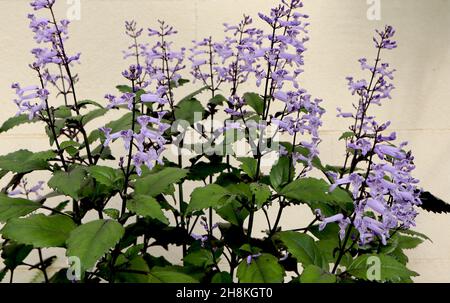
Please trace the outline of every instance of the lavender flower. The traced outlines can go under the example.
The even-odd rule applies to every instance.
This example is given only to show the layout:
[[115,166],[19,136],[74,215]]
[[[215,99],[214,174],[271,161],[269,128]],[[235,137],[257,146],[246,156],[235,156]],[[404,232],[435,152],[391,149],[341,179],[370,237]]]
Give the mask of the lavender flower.
[[320,231],[324,230],[327,225],[331,223],[338,223],[340,229],[339,236],[341,240],[344,239],[346,231],[347,226],[351,223],[351,220],[343,215],[344,214],[337,214],[333,216],[324,218],[323,216],[320,209],[316,209],[315,211],[317,218],[322,222],[319,226],[319,231]]
[[[329,188],[331,192],[339,186],[345,185],[353,194],[355,210],[351,217],[351,221],[345,221],[346,225],[351,224],[359,231],[359,243],[363,245],[378,239],[382,244],[386,244],[391,234],[391,230],[399,228],[407,229],[415,225],[414,221],[417,214],[415,207],[421,203],[419,196],[421,191],[417,188],[418,180],[411,175],[415,167],[413,162],[414,158],[410,152],[404,152],[407,143],[402,143],[397,147],[390,143],[396,139],[395,131],[387,135],[382,134],[389,128],[390,122],[380,124],[375,121],[375,117],[369,115],[368,110],[371,105],[381,105],[382,100],[391,98],[390,93],[394,87],[389,81],[393,80],[394,70],[389,70],[389,64],[381,62],[380,54],[383,49],[391,50],[398,45],[392,39],[396,30],[387,25],[383,31],[377,31],[379,38],[374,38],[375,45],[378,50],[378,55],[373,67],[364,58],[359,60],[362,69],[371,72],[371,81],[366,81],[365,79],[354,81],[352,77],[348,77],[350,93],[359,95],[359,103],[355,105],[356,113],[344,113],[338,108],[338,116],[356,119],[350,130],[354,133],[352,137],[347,140],[347,149],[352,152],[347,153],[347,160],[353,157],[350,163],[350,171],[347,175],[330,173],[335,183]],[[343,215],[339,214],[328,218],[320,218],[325,225],[332,222],[338,222],[343,227]],[[363,162],[367,166],[362,169],[363,173],[355,171]]]
[[205,247],[207,240],[208,242],[208,237],[207,235],[203,235],[191,234],[191,237],[195,239],[196,240],[201,241],[201,247]]
[[117,139],[122,139],[125,150],[129,152],[132,144],[133,144],[137,147],[137,151],[132,156],[132,160],[138,175],[142,175],[142,166],[144,165],[151,169],[155,166],[156,163],[162,164],[161,155],[165,148],[166,140],[163,135],[163,134],[171,125],[161,122],[165,112],[158,113],[158,117],[153,117],[142,115],[137,118],[140,128],[139,132],[134,132],[132,129],[120,131],[115,133],[111,133],[111,129],[104,127],[100,129],[104,134],[106,138],[103,146],[109,146],[111,142]]
[[249,266],[252,262],[254,260],[258,258],[263,254],[259,253],[257,254],[253,254],[248,256],[246,260],[246,261]]
[[56,0],[33,0],[30,4],[34,9],[35,10],[39,10],[45,8],[51,8],[54,4]]
[[222,83],[226,81],[223,67],[220,64],[220,56],[217,52],[224,46],[213,42],[212,38],[210,37],[197,42],[193,40],[194,46],[190,50],[191,55],[187,58],[191,61],[191,73],[196,80],[200,80],[204,85],[209,87],[212,92],[218,90]]
[[126,70],[122,72],[122,75],[127,79],[131,81],[135,81],[139,79],[140,79],[143,70],[142,68],[139,64],[137,65],[132,65]]
[[[36,184],[30,188],[28,188],[28,182],[26,178],[23,178],[20,182],[17,188],[13,190],[8,192],[8,196],[11,197],[19,196],[24,196],[28,199],[35,201],[38,201],[42,199],[42,194],[41,196],[40,192],[44,191],[43,186],[45,183],[44,181],[40,181]],[[32,200],[31,195],[35,195],[33,199]]]
[[[191,237],[197,240],[201,241],[201,246],[204,247],[205,247],[207,242],[212,234],[213,230],[218,228],[218,224],[217,223],[211,226],[211,229],[208,224],[206,217],[202,217],[200,222],[200,226],[201,224],[203,228],[208,234],[205,235],[191,234]],[[215,251],[216,248],[215,247],[211,248]]]
[[136,21],[132,20],[133,21],[126,21],[125,24],[125,31],[126,35],[130,37],[133,41],[126,51],[123,51],[124,56],[124,60],[130,57],[136,57],[137,62],[136,60],[137,65],[140,65],[139,59],[140,55],[139,49],[140,49],[145,46],[141,45],[143,44],[138,43],[138,38],[141,37],[141,36],[143,32],[143,28],[137,28],[137,24]]
[[[208,79],[213,75],[214,83],[227,83],[231,85],[231,92],[227,99],[227,106],[224,111],[231,116],[231,121],[244,120],[250,113],[245,98],[239,94],[239,88],[242,83],[254,78],[258,87],[264,85],[264,91],[261,95],[264,105],[262,116],[263,122],[271,123],[277,127],[279,132],[288,133],[295,138],[301,138],[296,134],[304,136],[303,140],[293,143],[296,147],[301,146],[309,150],[309,156],[288,150],[295,161],[300,161],[306,164],[305,172],[310,171],[312,164],[312,159],[318,155],[318,145],[321,141],[318,134],[318,130],[322,124],[321,118],[325,111],[320,106],[321,100],[313,98],[307,91],[299,86],[298,78],[303,72],[305,45],[309,39],[307,35],[307,28],[309,24],[305,21],[309,16],[300,13],[296,10],[304,6],[300,0],[282,1],[281,5],[271,10],[269,15],[259,14],[260,18],[269,24],[270,29],[269,33],[253,27],[253,19],[247,16],[237,25],[224,24],[226,33],[230,33],[223,42],[212,43],[210,38],[196,43],[192,51],[191,61],[193,68],[193,75],[205,83],[210,83]],[[270,110],[271,103],[280,102],[285,109],[281,116],[272,117]]]
[[[70,74],[69,65],[80,60],[80,54],[68,55],[65,50],[64,43],[68,38],[68,27],[70,23],[68,20],[56,20],[53,13],[53,6],[56,0],[34,0],[29,3],[36,11],[46,9],[51,11],[52,20],[32,14],[27,15],[30,22],[29,26],[34,35],[34,39],[39,46],[32,49],[31,52],[34,57],[34,61],[29,65],[37,74],[39,78],[39,86],[32,86],[21,88],[19,84],[15,83],[12,87],[16,90],[17,97],[14,101],[19,108],[18,114],[27,113],[30,120],[36,117],[41,117],[40,112],[47,109],[47,101],[52,87],[56,89],[58,95],[74,94],[73,84],[77,79]],[[58,85],[57,81],[61,81],[61,85]]]
[[19,110],[16,115],[19,115],[23,113],[27,113],[30,121],[34,118],[39,115],[40,111],[47,108],[47,99],[50,93],[45,89],[41,89],[36,86],[30,86],[22,88],[19,83],[14,83],[12,86],[16,93],[17,97],[13,102],[18,106]]
[[172,91],[174,87],[178,86],[181,78],[181,72],[185,67],[184,63],[185,53],[185,47],[177,51],[172,49],[173,42],[168,41],[168,37],[176,34],[177,32],[174,28],[168,25],[163,21],[159,21],[159,30],[149,29],[149,37],[158,37],[156,44],[152,46],[141,44],[138,54],[146,60],[142,70],[147,78],[143,77],[141,81],[146,80],[142,88],[145,88],[146,92],[143,96],[143,101],[157,103],[162,110],[164,104],[169,104],[172,110],[174,105],[173,93]]
[[[110,102],[107,108],[114,108],[126,103],[129,110],[136,112],[144,103],[153,103],[158,105],[157,109],[150,109],[144,114],[137,114],[133,123],[140,126],[132,129],[111,133],[111,129],[105,127],[100,129],[104,134],[106,139],[103,145],[107,146],[117,139],[122,139],[125,149],[129,154],[138,175],[142,175],[142,166],[152,169],[157,164],[162,164],[161,155],[165,149],[166,139],[163,133],[171,126],[161,121],[167,112],[163,110],[164,106],[169,103],[172,110],[174,103],[172,88],[176,86],[181,77],[179,73],[184,67],[183,63],[185,49],[178,52],[170,50],[172,43],[166,40],[169,36],[176,34],[175,29],[161,21],[159,30],[148,29],[150,38],[158,35],[159,39],[153,47],[137,42],[143,32],[142,28],[138,29],[136,21],[126,21],[125,26],[125,31],[128,36],[133,39],[133,43],[124,54],[125,59],[135,56],[136,64],[132,65],[121,74],[131,82],[134,92],[141,90],[146,91],[138,97],[133,93],[126,93],[118,97],[107,93],[106,97]],[[143,104],[136,104],[139,100]],[[146,62],[141,62],[142,57]]]
[[132,110],[133,106],[134,99],[136,95],[132,93],[125,93],[119,97],[114,96],[109,94],[105,95],[105,98],[109,100],[110,103],[107,106],[108,109],[115,108],[126,103],[129,110]]

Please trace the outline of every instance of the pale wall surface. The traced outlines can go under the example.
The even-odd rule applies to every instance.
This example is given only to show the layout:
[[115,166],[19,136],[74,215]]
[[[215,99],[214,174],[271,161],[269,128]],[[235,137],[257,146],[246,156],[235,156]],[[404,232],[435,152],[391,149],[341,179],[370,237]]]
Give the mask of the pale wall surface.
[[[397,88],[393,95],[393,100],[384,106],[382,111],[377,113],[380,120],[392,120],[401,140],[408,140],[416,158],[417,169],[416,177],[423,181],[421,186],[450,202],[449,180],[450,164],[449,156],[450,144],[450,0],[381,0],[382,16],[381,21],[369,21],[366,16],[368,5],[363,0],[306,0],[305,10],[311,17],[311,38],[302,85],[314,95],[325,99],[324,107],[328,110],[322,132],[324,142],[321,147],[322,158],[325,163],[338,164],[342,162],[343,146],[336,152],[336,140],[346,127],[345,123],[335,118],[335,107],[340,106],[348,108],[353,100],[346,89],[345,75],[358,74],[359,65],[356,60],[362,57],[374,57],[371,39],[372,31],[386,24],[392,24],[398,31],[399,48],[385,57],[398,70],[395,83]],[[82,52],[82,65],[76,67],[81,79],[78,89],[81,99],[102,100],[104,93],[112,92],[115,85],[121,83],[120,71],[127,65],[121,60],[121,51],[129,43],[123,33],[123,21],[134,18],[144,26],[154,26],[157,19],[163,19],[174,25],[181,33],[177,41],[178,45],[186,45],[193,39],[211,35],[222,38],[222,22],[237,22],[243,13],[254,15],[259,11],[265,11],[278,2],[271,0],[81,0],[81,21],[75,21],[71,28],[70,50]],[[13,81],[32,85],[34,75],[26,66],[32,59],[28,51],[33,45],[32,36],[29,31],[26,16],[30,9],[26,0],[0,0],[0,98],[2,106],[0,117],[1,123],[16,112],[16,108],[11,102],[13,95],[9,87]],[[409,254],[411,260],[410,267],[422,275],[415,280],[422,282],[450,282],[450,216],[426,214],[419,215],[417,229],[432,237],[433,243],[426,243]],[[21,148],[40,150],[47,148],[46,137],[42,135],[42,129],[31,126],[24,126],[10,133],[0,135],[0,155]],[[302,227],[304,217],[300,209],[285,216],[285,227]],[[64,0],[58,0],[58,11],[61,16],[65,16],[68,6]],[[16,280],[26,281],[30,280],[29,272],[19,272]]]

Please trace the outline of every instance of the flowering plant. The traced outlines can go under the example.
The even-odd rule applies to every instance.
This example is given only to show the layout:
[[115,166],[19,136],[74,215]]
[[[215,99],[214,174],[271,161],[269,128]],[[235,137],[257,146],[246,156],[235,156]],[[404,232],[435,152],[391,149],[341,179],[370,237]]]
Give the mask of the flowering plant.
[[[245,15],[238,25],[225,24],[225,38],[217,40],[210,37],[194,42],[190,48],[176,48],[171,39],[179,32],[162,21],[146,32],[134,21],[126,22],[125,31],[131,42],[123,57],[131,64],[122,72],[124,84],[117,86],[117,92],[105,95],[106,104],[78,98],[75,66],[81,54],[71,54],[67,46],[69,21],[57,19],[54,13],[55,0],[32,0],[31,5],[36,12],[28,16],[37,46],[31,51],[36,59],[30,66],[37,79],[31,87],[15,83],[17,115],[3,123],[0,133],[24,123],[43,123],[51,148],[37,153],[23,149],[0,157],[0,178],[9,180],[0,195],[0,221],[5,224],[0,232],[4,240],[1,247],[4,263],[3,276],[9,273],[11,282],[17,266],[26,266],[39,269],[45,282],[202,282],[206,283],[255,282],[342,282],[371,280],[408,283],[417,274],[406,267],[408,259],[403,250],[416,247],[428,237],[412,230],[423,193],[414,176],[414,158],[405,143],[395,144],[397,134],[387,132],[391,122],[377,122],[370,109],[390,100],[394,70],[381,57],[397,47],[394,28],[387,26],[374,36],[375,62],[363,58],[358,61],[369,79],[347,78],[349,90],[355,98],[352,111],[338,108],[338,117],[349,119],[350,128],[339,139],[345,141],[343,166],[324,165],[319,158],[321,117],[325,114],[322,100],[312,97],[300,84],[308,38],[308,16],[301,12],[302,0],[283,0],[267,14],[258,15],[267,24],[264,29],[256,28],[251,17]],[[301,203],[310,209],[311,220],[291,231],[282,227],[283,212]],[[63,248],[70,264],[51,275],[53,256],[48,248]],[[99,128],[91,128],[91,122],[113,110],[123,116]],[[27,176],[49,171],[51,179],[28,185]],[[157,247],[178,254],[178,262],[169,262],[166,255],[156,257]],[[194,93],[179,98],[179,87],[196,86]],[[255,221],[260,218],[268,225],[263,231],[255,231]],[[26,260],[35,251],[39,257],[37,264],[29,264]],[[244,92],[242,86],[254,83],[255,92]],[[379,270],[369,271],[373,260],[378,260]]]

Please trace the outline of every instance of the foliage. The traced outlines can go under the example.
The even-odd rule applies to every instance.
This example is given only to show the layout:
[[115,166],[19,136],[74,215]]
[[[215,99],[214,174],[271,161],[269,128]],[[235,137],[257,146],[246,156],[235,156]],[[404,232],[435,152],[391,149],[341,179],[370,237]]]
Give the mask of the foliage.
[[[319,158],[319,131],[325,111],[319,99],[312,98],[298,83],[307,40],[305,15],[298,13],[303,4],[298,0],[284,1],[268,15],[259,14],[271,32],[252,27],[252,19],[246,16],[237,26],[225,25],[226,39],[217,42],[210,38],[195,42],[188,57],[185,49],[175,50],[170,38],[177,32],[161,20],[157,30],[149,29],[150,43],[141,41],[143,32],[134,21],[126,22],[126,33],[133,42],[124,55],[134,63],[123,72],[125,84],[115,86],[119,95],[107,94],[107,106],[92,100],[77,100],[78,85],[73,63],[81,56],[67,54],[68,22],[54,20],[55,1],[33,0],[32,7],[52,20],[29,15],[36,42],[52,47],[33,49],[36,60],[30,66],[37,75],[37,86],[14,85],[19,113],[2,124],[0,134],[26,123],[42,123],[49,138],[50,149],[38,152],[20,150],[0,157],[0,180],[7,182],[0,196],[3,274],[20,266],[40,269],[46,282],[67,282],[66,273],[78,266],[81,275],[71,278],[82,282],[179,283],[332,283],[371,280],[372,260],[379,260],[379,282],[411,282],[416,273],[408,269],[404,250],[413,249],[429,238],[409,229],[414,221],[420,194],[424,202],[423,209],[447,213],[448,205],[427,192],[421,193],[410,173],[413,169],[411,153],[393,145],[395,135],[383,136],[388,124],[378,125],[368,113],[370,104],[382,102],[392,88],[386,81],[392,78],[386,64],[367,68],[367,61],[360,61],[364,70],[370,70],[371,82],[349,80],[350,90],[361,98],[355,114],[339,112],[340,116],[354,119],[353,126],[338,139],[345,142],[347,155],[343,166],[324,165]],[[312,219],[293,230],[286,230],[283,224],[284,214],[298,204],[308,205]],[[52,246],[62,249],[72,265],[50,276],[47,269],[53,261]],[[391,27],[386,27],[375,40],[379,63],[381,50],[396,48]],[[172,263],[149,252],[155,246],[180,253],[179,261]],[[93,129],[92,123],[114,109],[121,117],[99,129]],[[267,219],[267,228],[259,233],[254,229],[255,217]],[[30,187],[26,177],[45,176],[44,172],[51,177]],[[255,81],[255,92],[240,92],[241,83]],[[35,249],[41,258],[38,264],[30,264],[24,261]],[[194,93],[178,97],[179,87],[190,85]],[[185,58],[190,60],[191,81],[186,79]],[[272,207],[279,211],[274,221],[267,213]],[[250,148],[251,152],[238,153],[236,146]],[[271,156],[274,164],[266,168],[263,163]],[[226,121],[219,121],[218,113],[226,113]],[[312,177],[313,171],[323,174],[322,178]],[[405,208],[411,217],[401,217]],[[275,135],[265,132],[273,127]]]

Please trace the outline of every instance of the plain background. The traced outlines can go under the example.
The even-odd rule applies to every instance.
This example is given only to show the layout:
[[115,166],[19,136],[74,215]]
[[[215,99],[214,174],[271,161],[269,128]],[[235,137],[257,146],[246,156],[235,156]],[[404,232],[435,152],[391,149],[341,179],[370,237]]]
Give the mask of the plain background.
[[[345,77],[349,75],[360,75],[357,59],[364,57],[371,59],[374,55],[371,38],[374,30],[390,23],[397,29],[398,49],[389,53],[383,58],[397,69],[393,99],[376,112],[380,121],[391,120],[393,130],[397,130],[399,140],[409,141],[416,158],[417,169],[414,174],[421,182],[421,187],[450,202],[449,181],[450,162],[449,158],[450,140],[450,0],[381,0],[381,21],[368,21],[367,10],[371,7],[364,0],[306,0],[304,11],[311,16],[310,37],[304,74],[301,83],[312,95],[325,99],[323,106],[327,109],[321,134],[324,141],[321,146],[321,157],[323,162],[337,165],[342,163],[344,150],[342,143],[336,147],[336,140],[346,128],[346,122],[336,118],[335,108],[339,106],[349,109],[354,100],[347,90]],[[175,26],[181,32],[175,41],[178,46],[189,44],[191,40],[210,36],[223,38],[222,22],[237,23],[243,13],[255,16],[258,11],[266,12],[279,1],[272,0],[81,0],[81,20],[73,22],[68,46],[71,52],[82,52],[81,65],[75,67],[81,79],[77,89],[81,99],[90,99],[102,102],[105,93],[114,92],[114,86],[123,82],[119,73],[128,65],[122,60],[121,52],[129,43],[123,32],[124,21],[134,18],[145,28],[155,26],[157,19],[163,19]],[[31,11],[27,0],[0,0],[0,99],[1,103],[0,122],[15,114],[16,108],[12,102],[13,92],[10,88],[11,82],[19,82],[24,85],[35,84],[34,74],[27,66],[32,59],[29,50],[34,46],[26,15]],[[433,240],[408,253],[410,260],[409,267],[422,275],[414,280],[421,282],[450,282],[450,215],[441,215],[422,213],[417,218],[417,230],[426,234]],[[6,134],[0,134],[0,155],[23,148],[35,151],[48,149],[48,143],[42,127],[26,125]],[[306,222],[301,208],[286,215],[284,219],[285,226],[299,227]],[[57,10],[60,17],[65,16],[73,1],[58,0]],[[26,270],[16,273],[17,281],[29,281],[33,275]],[[37,180],[46,176],[35,176]]]

